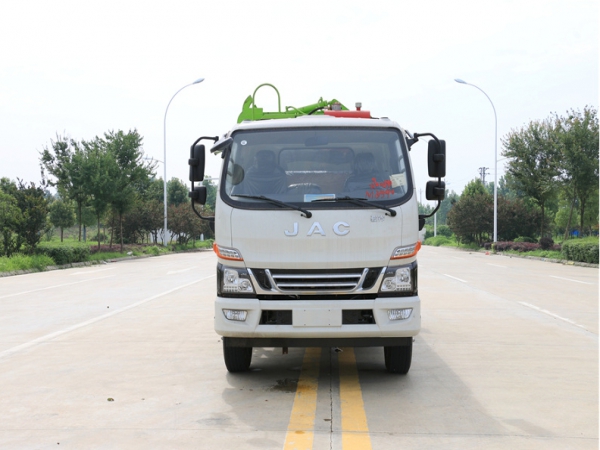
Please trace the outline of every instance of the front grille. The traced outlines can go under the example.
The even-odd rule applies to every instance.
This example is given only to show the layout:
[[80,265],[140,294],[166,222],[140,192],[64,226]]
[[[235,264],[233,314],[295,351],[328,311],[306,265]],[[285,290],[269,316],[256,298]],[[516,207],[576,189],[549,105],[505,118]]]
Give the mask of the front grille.
[[319,270],[269,269],[251,269],[262,290],[275,291],[282,293],[348,293],[372,288],[382,268],[354,268],[356,269]]
[[337,274],[303,274],[281,273],[271,273],[276,286],[282,291],[311,290],[339,290],[348,291],[356,289],[363,273],[359,273]]

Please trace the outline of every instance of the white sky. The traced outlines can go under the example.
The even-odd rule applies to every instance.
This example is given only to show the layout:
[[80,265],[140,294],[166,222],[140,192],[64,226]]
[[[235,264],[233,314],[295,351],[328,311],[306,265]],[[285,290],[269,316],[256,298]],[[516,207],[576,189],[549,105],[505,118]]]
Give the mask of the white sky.
[[[478,176],[478,167],[489,167],[487,181],[493,180],[494,154],[494,114],[488,99],[475,88],[453,82],[459,77],[482,88],[494,102],[498,117],[498,159],[502,158],[501,137],[533,120],[544,119],[552,112],[565,113],[568,108],[598,107],[598,2],[578,0],[408,1],[261,1],[245,2],[201,0],[196,2],[68,1],[5,1],[1,2],[0,29],[0,176],[39,182],[39,153],[58,134],[88,140],[109,130],[137,129],[144,138],[144,152],[157,159],[163,160],[163,121],[167,103],[178,89],[202,76],[206,81],[182,90],[170,105],[167,118],[167,178],[178,177],[187,183],[189,146],[199,135],[223,135],[235,122],[245,99],[260,83],[272,83],[280,90],[282,106],[301,106],[335,98],[351,108],[357,100],[375,116],[388,116],[412,132],[432,132],[448,142],[447,186],[460,193],[466,183]],[[424,189],[427,180],[425,143],[413,147],[412,155],[418,189]],[[277,97],[264,87],[257,96],[257,105],[275,111]],[[217,178],[221,159],[207,154],[207,173]],[[499,178],[504,172],[503,161],[499,161]]]

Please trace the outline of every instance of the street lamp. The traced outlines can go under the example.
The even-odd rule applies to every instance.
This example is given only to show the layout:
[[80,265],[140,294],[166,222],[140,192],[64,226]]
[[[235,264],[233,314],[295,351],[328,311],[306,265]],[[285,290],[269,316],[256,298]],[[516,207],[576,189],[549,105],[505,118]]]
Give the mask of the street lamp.
[[489,96],[480,88],[477,86],[467,82],[461,79],[454,79],[458,83],[473,86],[484,94],[490,102],[492,106],[494,112],[495,120],[495,141],[494,139],[495,147],[494,170],[494,222],[493,241],[495,245],[497,242],[497,186],[498,182],[497,177],[497,165],[498,161],[497,154],[497,116],[495,108],[493,103]]
[[168,244],[167,243],[167,184],[166,143],[166,123],[167,113],[170,105],[172,101],[178,93],[187,87],[193,85],[201,83],[205,78],[199,78],[193,82],[184,86],[177,91],[172,97],[169,102],[166,108],[164,118],[164,159],[163,163],[164,169],[164,244],[165,248]]

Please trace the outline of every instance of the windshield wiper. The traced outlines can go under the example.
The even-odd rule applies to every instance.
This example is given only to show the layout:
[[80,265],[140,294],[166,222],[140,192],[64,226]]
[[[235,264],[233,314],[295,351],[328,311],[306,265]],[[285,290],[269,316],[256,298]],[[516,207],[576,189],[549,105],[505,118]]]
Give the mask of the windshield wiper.
[[295,210],[300,211],[304,217],[308,218],[312,218],[312,213],[309,211],[299,207],[274,199],[262,195],[258,196],[252,195],[237,194],[233,194],[232,196],[246,198],[257,199],[267,201],[272,203],[281,207],[288,208]]
[[391,217],[395,217],[398,213],[394,210],[379,204],[368,201],[366,200],[368,199],[345,196],[346,197],[337,197],[316,199],[312,202],[323,202],[327,201],[342,202],[348,202],[363,206],[373,207],[381,209],[387,211]]

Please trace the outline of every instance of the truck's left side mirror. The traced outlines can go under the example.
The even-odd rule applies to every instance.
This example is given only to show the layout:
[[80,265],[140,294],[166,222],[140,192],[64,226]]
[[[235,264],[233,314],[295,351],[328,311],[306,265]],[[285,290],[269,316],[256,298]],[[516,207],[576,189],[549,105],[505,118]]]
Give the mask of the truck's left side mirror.
[[426,196],[427,200],[434,201],[440,201],[444,200],[445,196],[445,182],[441,181],[428,181],[426,187]]
[[431,139],[428,144],[428,171],[430,177],[440,178],[445,177],[446,165],[446,144],[444,140],[438,141]]
[[206,186],[201,185],[203,186],[195,186],[193,190],[189,192],[189,196],[194,204],[198,204],[203,205],[206,203],[207,195],[207,190]]
[[201,144],[195,143],[190,150],[190,158],[188,162],[190,167],[189,174],[189,180],[193,182],[198,182],[203,181],[204,177],[205,161],[205,146]]

